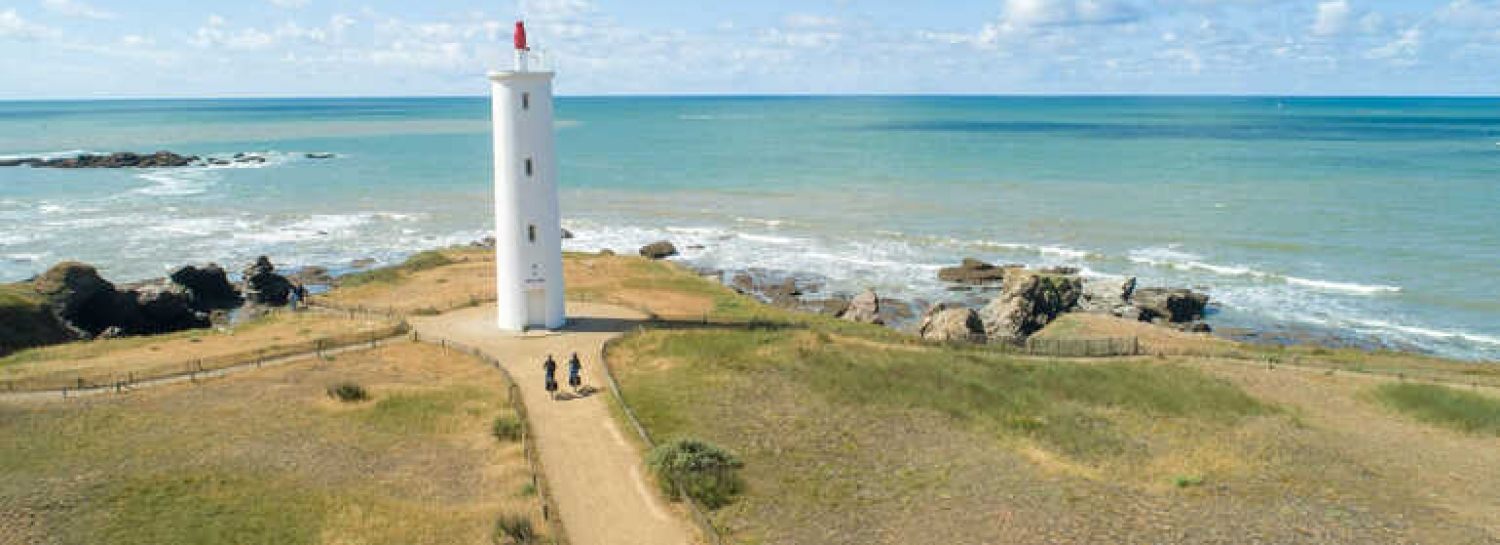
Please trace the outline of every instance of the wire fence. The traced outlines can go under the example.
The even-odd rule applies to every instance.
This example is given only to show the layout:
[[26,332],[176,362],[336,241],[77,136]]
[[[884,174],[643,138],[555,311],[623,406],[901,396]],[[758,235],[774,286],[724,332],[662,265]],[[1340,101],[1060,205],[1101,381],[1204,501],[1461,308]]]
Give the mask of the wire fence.
[[[640,422],[636,414],[623,397],[621,389],[613,374],[608,356],[616,343],[625,337],[616,337],[606,342],[602,351],[603,356],[601,364],[606,381],[621,411],[640,437],[648,449],[654,448],[655,444],[647,430]],[[698,501],[680,490],[677,496],[683,499],[694,522],[699,528],[703,536],[712,545],[724,545],[725,543],[717,528],[706,514],[706,510]]]
[[11,379],[0,381],[0,393],[39,393],[56,392],[66,399],[70,394],[91,393],[108,390],[119,392],[149,384],[185,378],[193,382],[199,378],[223,373],[233,369],[260,367],[270,362],[312,355],[322,355],[328,352],[367,344],[373,348],[385,339],[406,334],[410,329],[409,323],[399,317],[390,325],[374,329],[331,335],[303,341],[280,343],[245,351],[209,356],[198,356],[136,367],[126,371],[110,370],[51,375]]
[[540,501],[543,519],[546,523],[553,538],[553,542],[558,545],[566,545],[570,543],[565,530],[553,504],[551,491],[546,479],[542,461],[532,437],[531,421],[517,382],[498,360],[479,349],[462,343],[437,337],[425,336],[416,331],[412,331],[409,336],[413,342],[423,342],[439,346],[444,350],[453,350],[470,355],[482,361],[486,365],[498,370],[507,384],[507,391],[510,404],[522,423],[521,441],[524,454],[527,460],[533,486]]
[[1025,347],[1026,352],[1032,355],[1042,356],[1083,358],[1092,357],[1115,357],[1140,355],[1141,351],[1138,337],[1129,336],[1127,337],[1090,338],[1041,338],[1033,337],[1026,340]]
[[331,301],[324,297],[317,296],[309,298],[309,305],[335,312],[343,312],[353,316],[360,314],[382,316],[393,318],[412,316],[433,316],[456,310],[475,307],[496,301],[496,297],[492,295],[470,295],[466,297],[449,300],[441,303],[418,306],[375,306],[360,304],[350,304]]

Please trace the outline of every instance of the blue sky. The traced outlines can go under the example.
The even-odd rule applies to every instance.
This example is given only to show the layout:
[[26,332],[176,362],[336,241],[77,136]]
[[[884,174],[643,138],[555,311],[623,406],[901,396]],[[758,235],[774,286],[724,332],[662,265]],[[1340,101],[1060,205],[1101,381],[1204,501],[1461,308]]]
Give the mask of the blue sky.
[[547,49],[559,68],[558,90],[563,94],[941,93],[946,94],[1500,94],[1500,0],[952,0],[940,2],[845,0],[710,2],[683,0],[530,0],[508,2],[345,0],[244,0],[233,2],[78,0],[0,0],[0,99],[41,98],[253,96],[476,95],[485,93],[484,70],[506,64],[513,20],[524,13],[535,45]]

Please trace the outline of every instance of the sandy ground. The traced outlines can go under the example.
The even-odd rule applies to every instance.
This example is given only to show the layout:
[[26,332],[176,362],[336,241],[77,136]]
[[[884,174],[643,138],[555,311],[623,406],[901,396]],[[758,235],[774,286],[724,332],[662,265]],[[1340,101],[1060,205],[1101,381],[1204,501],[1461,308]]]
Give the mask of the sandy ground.
[[[567,331],[555,335],[519,337],[498,332],[494,325],[494,307],[489,305],[413,320],[412,325],[422,336],[448,339],[480,348],[499,360],[521,385],[522,397],[529,410],[546,475],[568,536],[574,545],[669,545],[695,543],[694,531],[660,495],[647,477],[640,450],[630,441],[610,413],[609,400],[601,366],[603,343],[634,326],[641,314],[614,306],[591,304],[569,304],[569,315],[573,318]],[[559,360],[559,382],[566,382],[564,361],[576,351],[584,362],[584,383],[601,390],[592,395],[554,400],[545,392],[542,363],[549,353]]]

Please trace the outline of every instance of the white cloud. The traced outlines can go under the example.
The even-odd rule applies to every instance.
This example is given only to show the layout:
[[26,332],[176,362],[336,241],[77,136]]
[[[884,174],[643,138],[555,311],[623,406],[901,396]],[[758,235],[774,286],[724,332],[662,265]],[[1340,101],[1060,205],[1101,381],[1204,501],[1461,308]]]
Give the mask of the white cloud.
[[1313,26],[1313,32],[1318,35],[1327,36],[1338,34],[1344,31],[1351,19],[1351,9],[1347,0],[1332,0],[1318,4],[1316,21]]
[[69,0],[42,0],[42,6],[49,11],[65,15],[95,19],[113,19],[117,17],[115,13],[100,9],[84,2]]
[[310,0],[270,0],[270,3],[280,8],[293,9],[298,9],[307,5]]
[[1143,15],[1135,6],[1116,0],[1006,0],[1003,9],[1003,22],[1020,27],[1089,25],[1122,23],[1137,20]]
[[1404,31],[1393,41],[1370,50],[1366,53],[1366,57],[1372,59],[1388,60],[1394,64],[1407,66],[1416,64],[1416,57],[1422,44],[1422,32],[1420,28],[1414,27]]
[[23,18],[13,9],[8,9],[0,12],[0,39],[6,39],[22,41],[36,41],[55,37],[58,33],[50,28],[30,22]]
[[220,48],[232,50],[258,50],[267,48],[275,44],[278,36],[253,28],[244,28],[237,31],[227,29],[227,23],[223,18],[217,15],[211,15],[207,20],[206,25],[197,29],[189,42],[193,46],[207,49]]
[[841,21],[837,17],[826,16],[804,13],[795,13],[783,17],[783,25],[790,28],[820,28],[837,27]]

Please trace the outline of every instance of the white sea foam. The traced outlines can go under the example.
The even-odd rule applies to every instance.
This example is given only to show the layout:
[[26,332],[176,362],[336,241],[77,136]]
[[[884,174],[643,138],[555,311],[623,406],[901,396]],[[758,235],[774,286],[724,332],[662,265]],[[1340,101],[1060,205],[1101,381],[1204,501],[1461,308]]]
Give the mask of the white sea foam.
[[779,236],[744,233],[736,233],[736,237],[746,240],[770,244],[781,245],[794,245],[805,241],[796,238]]
[[217,181],[217,177],[210,175],[206,168],[196,167],[185,167],[174,169],[156,169],[137,174],[136,178],[153,183],[147,186],[136,189],[132,193],[156,197],[190,196],[205,193]]
[[749,217],[735,217],[736,222],[755,224],[773,228],[781,227],[788,222],[786,220],[774,219],[765,219]]
[[1031,253],[1047,256],[1057,257],[1069,260],[1083,260],[1102,256],[1091,252],[1061,245],[1012,243],[983,240],[969,241],[954,239],[945,239],[951,244],[963,246],[971,246],[983,248],[992,248]]
[[1282,282],[1293,285],[1325,291],[1332,291],[1363,295],[1371,295],[1402,292],[1402,288],[1398,286],[1380,285],[1371,285],[1347,282],[1310,279],[1268,272],[1241,265],[1221,265],[1201,261],[1201,256],[1181,251],[1174,246],[1149,248],[1132,251],[1129,257],[1131,262],[1185,271],[1204,271],[1224,276],[1235,276]]
[[1500,346],[1500,337],[1460,331],[1450,331],[1398,324],[1376,319],[1352,319],[1351,322],[1357,327],[1369,328],[1379,331],[1396,331],[1412,335],[1442,340],[1458,340]]
[[33,240],[32,237],[22,233],[14,232],[0,232],[0,246],[19,245],[25,244]]
[[47,160],[67,158],[72,158],[81,155],[98,154],[87,150],[77,149],[69,150],[29,153],[22,153],[0,154],[0,160],[12,160],[32,158]]
[[9,254],[3,254],[5,260],[18,263],[35,263],[41,261],[43,256],[41,254],[31,253],[11,253]]

